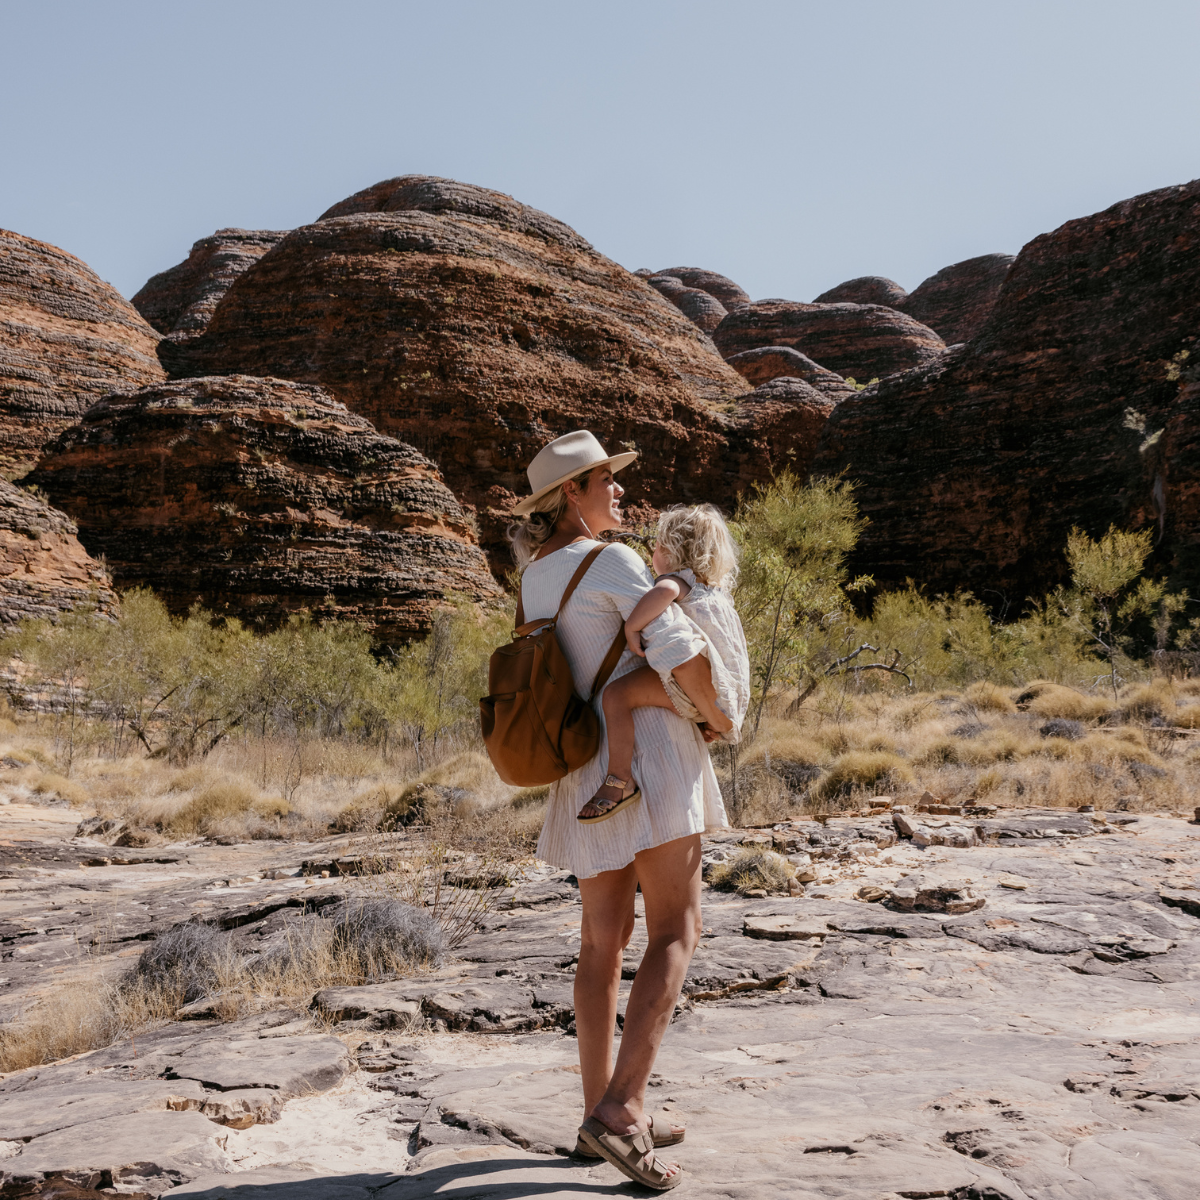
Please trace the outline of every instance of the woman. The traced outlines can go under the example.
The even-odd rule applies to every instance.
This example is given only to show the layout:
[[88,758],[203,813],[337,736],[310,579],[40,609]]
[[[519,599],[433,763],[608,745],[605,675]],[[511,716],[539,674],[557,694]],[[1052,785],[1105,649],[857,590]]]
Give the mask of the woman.
[[[584,909],[574,995],[585,1113],[579,1141],[639,1182],[663,1191],[681,1182],[682,1168],[656,1159],[652,1149],[684,1140],[684,1129],[643,1111],[648,1079],[702,929],[700,902],[700,833],[727,824],[718,786],[698,727],[664,708],[635,710],[636,745],[632,774],[642,795],[600,824],[583,824],[576,818],[602,815],[621,804],[625,780],[604,787],[605,745],[591,761],[553,786],[537,853],[541,859],[575,872]],[[581,431],[556,439],[541,450],[527,469],[533,493],[513,509],[523,520],[509,529],[515,556],[523,571],[522,594],[526,622],[554,614],[570,578],[603,531],[620,527],[622,489],[612,474],[637,458],[635,452],[609,456],[591,433]],[[577,685],[593,678],[612,641],[637,602],[654,581],[631,549],[615,543],[600,553],[564,609],[556,631]],[[668,670],[693,698],[713,689],[702,638],[675,604],[642,631],[646,659],[656,670]],[[639,884],[644,900],[648,945],[629,996],[617,1061],[611,1059],[623,953],[634,928],[634,900]],[[611,675],[614,680],[643,664],[627,650]],[[600,698],[590,698],[603,723]]]

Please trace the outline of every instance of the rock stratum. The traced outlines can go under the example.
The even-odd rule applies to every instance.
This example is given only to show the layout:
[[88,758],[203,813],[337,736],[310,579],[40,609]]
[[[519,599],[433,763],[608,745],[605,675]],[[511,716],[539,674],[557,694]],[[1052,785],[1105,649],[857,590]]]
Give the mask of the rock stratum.
[[966,588],[1014,599],[1041,594],[1065,575],[1064,542],[1074,525],[1097,537],[1111,525],[1155,530],[1155,563],[1177,587],[1200,587],[1200,181],[1135,197],[1032,240],[1008,270],[1001,295],[985,324],[966,345],[909,374],[886,379],[838,406],[825,428],[813,471],[857,479],[856,498],[869,521],[854,564],[887,585],[918,577],[931,593]]
[[150,278],[130,302],[159,333],[183,339],[203,331],[220,301],[236,279],[285,236],[286,231],[254,230],[227,227],[194,243],[185,261]]
[[117,389],[133,389],[166,377],[156,355],[157,334],[125,299],[78,259],[52,245],[0,229],[0,469],[9,479],[23,474],[35,462],[43,446],[76,421],[100,397]]
[[944,268],[920,284],[918,288],[895,306],[936,331],[948,345],[969,341],[982,328],[998,299],[1009,269],[1015,260],[1013,256],[1004,254],[990,254],[973,258]]
[[755,302],[730,313],[713,332],[713,342],[726,358],[764,347],[791,347],[827,369],[862,383],[934,362],[945,352],[945,344],[938,334],[906,314],[881,305],[849,303],[811,304],[774,299]]
[[116,600],[107,571],[84,550],[77,537],[77,527],[66,515],[7,481],[0,480],[0,626],[10,626],[26,618],[51,617],[80,606],[89,606],[108,616],[115,612]]
[[842,376],[821,366],[805,355],[787,346],[769,346],[732,355],[727,361],[750,383],[758,387],[780,377],[787,377],[799,379],[824,393],[834,401],[856,394],[856,388]]
[[814,299],[813,304],[853,303],[882,305],[896,309],[901,309],[909,295],[902,286],[889,278],[876,276],[863,276],[847,281],[828,290]]
[[388,435],[406,440],[438,463],[455,494],[481,514],[485,540],[497,547],[511,503],[526,490],[525,466],[547,440],[577,427],[591,428],[608,446],[637,445],[642,462],[624,473],[630,503],[713,498],[711,480],[699,466],[719,456],[725,434],[719,409],[746,390],[740,376],[716,354],[710,340],[649,284],[601,255],[569,227],[498,192],[440,179],[409,175],[380,183],[332,207],[317,222],[291,232],[233,283],[200,336],[161,347],[163,360],[174,377],[242,373],[315,383]]
[[314,385],[232,375],[159,385],[104,399],[50,447],[30,479],[78,522],[81,540],[93,554],[103,555],[118,587],[149,586],[175,611],[184,612],[195,603],[268,629],[302,608],[362,623],[378,643],[399,642],[426,630],[437,607],[450,592],[489,602],[500,594],[461,509],[432,463],[410,446],[384,436]]

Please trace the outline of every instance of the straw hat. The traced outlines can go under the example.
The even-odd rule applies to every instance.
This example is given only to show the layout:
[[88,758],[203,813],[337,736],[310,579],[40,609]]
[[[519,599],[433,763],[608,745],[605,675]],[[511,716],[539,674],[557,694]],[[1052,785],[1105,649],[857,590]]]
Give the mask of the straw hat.
[[550,442],[539,451],[526,470],[533,493],[513,507],[513,515],[524,516],[531,512],[537,501],[556,487],[585,471],[598,466],[607,465],[615,472],[632,463],[638,456],[636,452],[626,452],[610,456],[591,432],[580,430],[560,437]]

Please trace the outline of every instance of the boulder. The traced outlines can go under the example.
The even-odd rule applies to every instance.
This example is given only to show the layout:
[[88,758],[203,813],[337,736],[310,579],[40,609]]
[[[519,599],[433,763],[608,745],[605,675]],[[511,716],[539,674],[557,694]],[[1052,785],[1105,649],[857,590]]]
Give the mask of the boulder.
[[779,376],[739,398],[728,438],[728,447],[724,459],[730,480],[729,491],[756,483],[766,484],[784,467],[803,479],[807,475],[823,429],[837,402],[801,379]]
[[37,458],[43,446],[76,421],[95,400],[116,389],[132,389],[165,378],[154,349],[160,337],[116,290],[100,279],[82,261],[49,244],[0,229],[0,469],[8,479],[24,474]]
[[256,230],[225,228],[194,243],[187,259],[173,267],[153,276],[132,299],[131,303],[151,326],[163,334],[184,338],[194,336],[206,327],[218,303],[235,281],[265,253],[284,237],[286,231]]
[[105,615],[114,614],[116,601],[106,569],[88,554],[77,538],[77,527],[66,515],[13,484],[0,479],[0,626],[10,626],[25,618],[52,617],[81,605],[92,606]]
[[862,383],[937,361],[945,350],[945,344],[935,332],[905,314],[884,306],[845,303],[833,304],[807,304],[782,300],[763,300],[729,313],[711,336],[719,351],[727,357],[764,346],[789,346],[844,377]]
[[163,346],[163,358],[174,377],[245,373],[319,384],[347,407],[437,460],[454,492],[480,513],[485,542],[499,550],[511,505],[527,488],[525,466],[548,439],[586,426],[613,449],[634,442],[644,457],[621,475],[631,503],[713,499],[712,480],[702,468],[719,454],[724,437],[718,406],[744,391],[741,378],[719,358],[707,336],[643,280],[596,252],[582,237],[557,220],[495,191],[441,179],[407,175],[378,184],[332,207],[315,223],[292,231],[258,261],[221,300],[206,330],[196,338]]
[[988,253],[944,268],[920,284],[918,288],[895,306],[936,331],[948,345],[968,341],[980,330],[994,307],[1014,259],[1012,255]]
[[726,361],[754,386],[758,387],[782,376],[800,379],[835,401],[855,394],[856,389],[840,375],[821,366],[807,356],[788,346],[769,346],[734,354]]
[[1200,254],[1200,181],[1142,195],[1038,237],[1021,250],[987,321],[971,341],[918,371],[885,380],[837,406],[824,430],[812,470],[857,481],[856,500],[869,522],[850,565],[887,586],[918,578],[931,594],[963,588],[1005,596],[1010,604],[1043,593],[1067,576],[1064,548],[1072,526],[1098,536],[1110,526],[1153,529],[1156,548],[1150,563],[1178,589],[1200,587]]
[[875,304],[900,309],[909,295],[903,287],[891,279],[875,276],[864,276],[855,278],[837,285],[818,296],[813,303],[826,304],[847,302],[859,304]]
[[51,447],[31,479],[79,522],[81,542],[95,555],[103,554],[119,587],[151,586],[174,611],[184,612],[197,600],[214,611],[270,628],[302,608],[366,624],[377,643],[390,644],[425,630],[446,594],[454,591],[485,602],[499,594],[465,517],[434,465],[413,448],[379,433],[316,386],[233,375],[160,385],[106,398]]
[[688,287],[673,276],[650,276],[647,281],[706,333],[711,333],[727,314],[725,307],[709,293],[701,289]]
[[667,276],[674,277],[687,287],[704,291],[719,301],[725,309],[731,311],[740,305],[750,303],[750,297],[740,286],[723,275],[699,268],[691,267],[673,267],[664,269],[656,273],[658,277]]

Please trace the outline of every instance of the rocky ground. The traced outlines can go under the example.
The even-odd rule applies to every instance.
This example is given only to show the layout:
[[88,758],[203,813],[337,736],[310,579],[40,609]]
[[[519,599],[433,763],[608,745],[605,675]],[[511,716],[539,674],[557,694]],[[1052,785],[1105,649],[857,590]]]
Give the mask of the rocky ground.
[[[739,840],[768,841],[798,865],[806,894],[781,898],[706,892],[705,933],[651,1085],[652,1102],[687,1121],[689,1135],[678,1151],[693,1196],[1087,1198],[1192,1197],[1200,1134],[1200,829],[1178,818],[1006,810],[980,815],[917,813],[802,821],[708,839],[709,865],[736,853]],[[579,1115],[571,988],[581,914],[571,877],[534,866],[499,898],[481,930],[440,970],[387,984],[318,990],[309,1008],[269,1011],[223,1025],[199,1002],[183,1020],[91,1054],[0,1078],[0,1166],[5,1196],[89,1194],[85,1189],[177,1196],[396,1198],[450,1191],[475,1197],[625,1194],[629,1186],[613,1168],[570,1157]],[[267,943],[289,913],[317,909],[359,886],[347,838],[312,844],[183,845],[139,851],[76,835],[78,812],[13,804],[0,808],[0,949],[6,1019],[55,983],[133,958],[155,932],[197,914]],[[631,980],[645,940],[639,923],[624,972]]]

